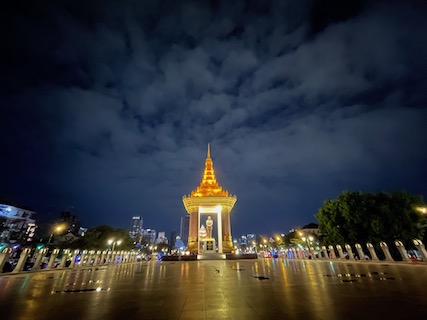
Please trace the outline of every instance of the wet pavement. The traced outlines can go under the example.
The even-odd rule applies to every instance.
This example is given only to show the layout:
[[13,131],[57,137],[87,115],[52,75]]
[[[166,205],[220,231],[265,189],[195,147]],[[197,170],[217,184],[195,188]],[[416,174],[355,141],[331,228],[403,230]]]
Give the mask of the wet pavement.
[[413,265],[393,263],[338,262],[303,260],[259,259],[260,260],[164,262],[150,261],[124,265],[82,269],[49,271],[0,276],[0,319],[178,319],[383,319],[404,319],[427,318],[427,265]]

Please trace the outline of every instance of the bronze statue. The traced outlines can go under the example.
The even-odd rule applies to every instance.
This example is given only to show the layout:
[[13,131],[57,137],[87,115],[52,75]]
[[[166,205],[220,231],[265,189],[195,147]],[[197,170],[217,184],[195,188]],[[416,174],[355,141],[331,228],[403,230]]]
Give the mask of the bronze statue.
[[213,221],[211,218],[211,216],[208,216],[208,219],[206,220],[206,224],[207,238],[212,238]]

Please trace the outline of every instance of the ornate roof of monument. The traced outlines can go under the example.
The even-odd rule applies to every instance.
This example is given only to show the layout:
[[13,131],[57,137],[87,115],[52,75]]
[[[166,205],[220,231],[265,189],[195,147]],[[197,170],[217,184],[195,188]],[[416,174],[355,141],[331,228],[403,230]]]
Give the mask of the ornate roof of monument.
[[224,190],[218,183],[215,176],[212,159],[210,155],[210,146],[208,143],[207,157],[205,161],[205,167],[201,183],[199,185],[195,190],[191,192],[191,197],[207,197],[211,196],[222,197],[226,197],[229,195],[228,191]]

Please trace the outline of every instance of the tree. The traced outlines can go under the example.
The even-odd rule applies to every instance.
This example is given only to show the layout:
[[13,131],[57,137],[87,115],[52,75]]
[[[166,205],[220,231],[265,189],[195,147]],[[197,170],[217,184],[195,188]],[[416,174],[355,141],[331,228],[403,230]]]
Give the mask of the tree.
[[301,238],[297,233],[297,231],[293,231],[288,234],[286,234],[283,238],[283,244],[289,247],[295,247],[299,245],[304,245],[304,244]]
[[72,243],[72,248],[88,249],[92,249],[103,250],[113,247],[108,244],[108,240],[121,241],[120,245],[115,245],[115,250],[128,250],[133,248],[133,241],[129,234],[126,230],[105,225],[102,225],[89,229],[82,238],[77,241]]
[[336,199],[330,200],[326,200],[315,216],[319,223],[319,230],[324,236],[325,244],[364,243],[368,242],[377,243],[384,241],[391,244],[395,240],[400,240],[406,243],[412,244],[413,239],[422,237],[423,231],[419,226],[424,217],[415,210],[415,207],[424,205],[423,197],[419,195],[413,195],[403,191],[391,193],[372,193],[352,192],[344,191]]

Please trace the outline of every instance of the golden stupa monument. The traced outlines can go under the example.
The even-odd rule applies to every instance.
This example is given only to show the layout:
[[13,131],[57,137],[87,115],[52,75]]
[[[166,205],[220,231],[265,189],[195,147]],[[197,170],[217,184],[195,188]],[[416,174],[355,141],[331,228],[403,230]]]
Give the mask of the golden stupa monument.
[[[202,258],[207,255],[219,255],[225,259],[225,253],[230,253],[234,252],[231,230],[230,214],[237,200],[236,196],[230,194],[220,186],[216,179],[210,149],[210,145],[208,144],[207,156],[205,162],[205,167],[202,179],[198,187],[192,191],[190,195],[184,195],[182,199],[186,210],[190,216],[188,244],[188,250],[193,254],[198,254],[198,258]],[[217,245],[213,234],[212,230],[216,231],[218,241]],[[216,218],[216,227],[215,225],[211,217]]]

